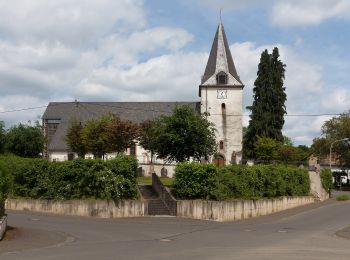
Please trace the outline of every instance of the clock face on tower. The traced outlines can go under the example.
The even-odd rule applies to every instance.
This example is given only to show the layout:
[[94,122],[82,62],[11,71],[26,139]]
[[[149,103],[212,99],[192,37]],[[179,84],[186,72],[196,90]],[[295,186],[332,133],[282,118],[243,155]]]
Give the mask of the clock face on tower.
[[226,99],[227,97],[227,90],[217,90],[217,98],[220,99]]

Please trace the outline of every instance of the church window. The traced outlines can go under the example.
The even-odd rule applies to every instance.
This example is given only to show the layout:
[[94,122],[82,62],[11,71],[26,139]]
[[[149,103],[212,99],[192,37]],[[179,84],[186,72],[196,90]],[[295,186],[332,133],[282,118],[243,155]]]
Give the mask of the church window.
[[222,141],[220,141],[219,146],[220,150],[224,149],[224,142]]

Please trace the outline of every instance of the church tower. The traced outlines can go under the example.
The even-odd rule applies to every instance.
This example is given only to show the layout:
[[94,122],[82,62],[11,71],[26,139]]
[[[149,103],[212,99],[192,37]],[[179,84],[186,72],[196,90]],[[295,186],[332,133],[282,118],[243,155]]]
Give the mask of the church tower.
[[199,87],[199,93],[201,100],[201,114],[206,113],[209,121],[214,123],[217,130],[216,135],[218,146],[218,155],[215,161],[220,164],[240,163],[242,158],[242,115],[243,85],[237,73],[228,44],[223,24],[219,23],[210,53],[206,68]]

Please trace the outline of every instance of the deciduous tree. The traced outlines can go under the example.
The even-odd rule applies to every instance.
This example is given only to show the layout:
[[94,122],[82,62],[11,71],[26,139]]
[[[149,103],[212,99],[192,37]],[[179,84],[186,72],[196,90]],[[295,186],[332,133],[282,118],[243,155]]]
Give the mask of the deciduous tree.
[[111,115],[106,115],[101,118],[97,119],[92,119],[86,122],[85,126],[82,130],[82,139],[87,151],[93,154],[95,158],[102,158],[109,150],[110,145],[108,137],[107,129],[107,125],[111,122]]
[[213,124],[209,122],[205,116],[198,113],[192,108],[188,106],[177,106],[174,110],[172,115],[168,116],[163,116],[156,120],[153,126],[152,135],[155,139],[154,146],[155,151],[160,158],[163,158],[169,161],[175,161],[180,162],[187,161],[191,158],[196,160],[200,160],[205,157],[215,154],[217,145],[215,135],[215,128]]
[[282,144],[274,139],[266,137],[257,137],[257,143],[256,141],[254,150],[256,157],[256,159],[260,160],[264,162],[270,162],[279,158],[278,157],[279,150]]
[[6,134],[5,129],[5,125],[3,121],[0,121],[0,153],[3,153],[4,152],[5,144],[5,136]]
[[[330,147],[332,142],[346,138],[350,138],[350,116],[348,112],[343,114],[332,118],[324,123],[321,129],[322,137],[314,139],[313,143],[312,148],[313,153],[320,156],[328,156]],[[333,146],[333,150],[334,154],[340,162],[343,167],[350,167],[350,146],[349,142],[336,142]]]
[[66,140],[67,144],[71,150],[72,151],[77,153],[79,157],[84,158],[87,150],[86,146],[84,142],[82,134],[84,126],[83,126],[82,122],[76,119],[73,119],[70,123],[70,124],[67,131]]
[[38,122],[37,122],[35,126],[20,124],[9,129],[6,135],[5,150],[10,153],[20,156],[25,157],[38,157],[42,154],[44,145],[44,138],[43,134],[42,129]]
[[130,121],[123,121],[118,117],[112,116],[111,121],[110,119],[106,126],[108,142],[109,143],[108,150],[111,152],[123,153],[128,147],[135,144],[135,140],[136,140],[138,136],[139,130],[138,126]]

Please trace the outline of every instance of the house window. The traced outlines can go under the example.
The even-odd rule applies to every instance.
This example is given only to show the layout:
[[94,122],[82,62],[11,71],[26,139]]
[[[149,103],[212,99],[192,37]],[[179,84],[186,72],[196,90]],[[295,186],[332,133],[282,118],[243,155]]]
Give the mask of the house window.
[[216,77],[217,83],[218,84],[227,84],[227,80],[228,78],[226,73],[222,71],[218,73]]
[[131,156],[136,157],[136,144],[135,143],[131,145],[130,150],[130,154]]
[[220,150],[224,149],[224,142],[222,141],[220,141],[219,146]]
[[74,160],[74,153],[68,153],[68,160],[70,161]]

